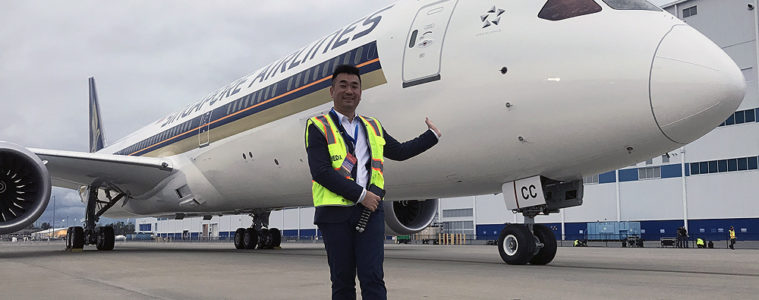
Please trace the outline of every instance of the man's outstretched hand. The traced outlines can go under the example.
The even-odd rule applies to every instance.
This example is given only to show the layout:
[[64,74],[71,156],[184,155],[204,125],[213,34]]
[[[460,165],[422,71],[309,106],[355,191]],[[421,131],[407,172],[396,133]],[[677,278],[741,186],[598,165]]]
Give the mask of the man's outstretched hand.
[[443,136],[442,135],[440,131],[437,128],[430,120],[428,117],[425,120],[425,122],[429,129],[433,131],[439,137]]

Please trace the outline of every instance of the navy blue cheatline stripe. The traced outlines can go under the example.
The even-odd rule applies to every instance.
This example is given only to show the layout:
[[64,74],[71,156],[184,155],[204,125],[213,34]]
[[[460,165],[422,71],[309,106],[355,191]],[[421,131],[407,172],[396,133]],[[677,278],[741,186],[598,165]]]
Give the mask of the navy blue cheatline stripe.
[[[368,73],[382,69],[375,41],[373,41],[324,61],[312,67],[248,94],[212,110],[209,120],[210,130],[291,101],[311,94],[331,86],[330,79],[335,66],[342,64],[352,64],[358,66],[362,74]],[[114,154],[140,156],[150,152],[198,135],[201,115],[126,147]]]

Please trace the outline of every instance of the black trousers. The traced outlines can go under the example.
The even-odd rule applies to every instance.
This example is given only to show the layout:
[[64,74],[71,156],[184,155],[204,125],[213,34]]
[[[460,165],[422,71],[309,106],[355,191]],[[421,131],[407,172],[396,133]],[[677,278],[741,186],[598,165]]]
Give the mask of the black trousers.
[[730,239],[730,246],[729,244],[730,249],[734,249],[734,245],[736,241],[736,239]]
[[360,215],[358,213],[344,222],[338,223],[322,223],[316,224],[322,232],[330,268],[332,287],[332,299],[356,299],[355,278],[358,274],[363,299],[387,299],[387,293],[384,281],[383,263],[384,259],[384,210],[376,210],[371,216],[364,232],[360,233],[354,229]]

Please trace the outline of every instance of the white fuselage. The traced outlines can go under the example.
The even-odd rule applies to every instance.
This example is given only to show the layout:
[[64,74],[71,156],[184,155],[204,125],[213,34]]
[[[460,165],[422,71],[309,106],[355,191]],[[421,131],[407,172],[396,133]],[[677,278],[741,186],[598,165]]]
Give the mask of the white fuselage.
[[[342,53],[354,51],[349,63],[360,62],[365,91],[356,113],[378,118],[389,133],[400,141],[410,140],[427,130],[423,119],[428,116],[444,134],[437,146],[405,162],[385,161],[387,200],[436,198],[501,192],[502,183],[537,175],[559,180],[571,180],[638,162],[682,146],[711,130],[735,110],[741,101],[717,102],[708,114],[698,113],[676,120],[697,134],[683,141],[664,134],[652,108],[681,110],[690,105],[688,99],[651,99],[657,49],[673,27],[686,25],[664,11],[616,10],[603,5],[601,12],[555,21],[537,18],[545,1],[495,1],[497,9],[504,10],[498,23],[484,27],[481,17],[489,12],[493,2],[451,1],[401,1],[310,44],[280,60],[213,93],[209,97],[147,127],[100,151],[114,154],[192,118],[202,120],[153,139],[162,144],[148,142],[120,154],[158,156],[173,160],[174,174],[149,193],[131,196],[122,209],[138,215],[163,215],[180,212],[204,214],[238,212],[261,208],[275,208],[311,205],[311,180],[304,143],[304,131],[307,118],[327,112],[332,106],[328,91],[330,72]],[[709,57],[724,55],[698,45],[714,45],[702,35],[683,47]],[[697,93],[699,79],[681,73],[680,88],[686,93]],[[292,83],[277,93],[271,85],[292,78]],[[185,184],[193,196],[177,195]],[[317,72],[303,73],[317,66],[322,67]],[[683,123],[693,116],[700,117],[689,123]],[[307,84],[298,89],[298,80]],[[112,209],[114,216],[124,211]]]

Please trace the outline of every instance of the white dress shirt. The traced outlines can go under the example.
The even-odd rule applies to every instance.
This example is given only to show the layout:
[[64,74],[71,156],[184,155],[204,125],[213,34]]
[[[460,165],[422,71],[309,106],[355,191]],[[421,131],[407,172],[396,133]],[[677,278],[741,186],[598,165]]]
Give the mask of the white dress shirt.
[[[346,133],[356,141],[354,154],[357,160],[356,168],[358,166],[357,173],[356,183],[364,189],[358,201],[358,203],[362,202],[366,194],[366,190],[368,179],[368,171],[366,168],[366,164],[370,158],[370,156],[365,129],[361,128],[363,125],[357,114],[355,116],[352,121],[346,116],[334,110],[333,110],[337,115]],[[351,141],[346,140],[346,144]]]

